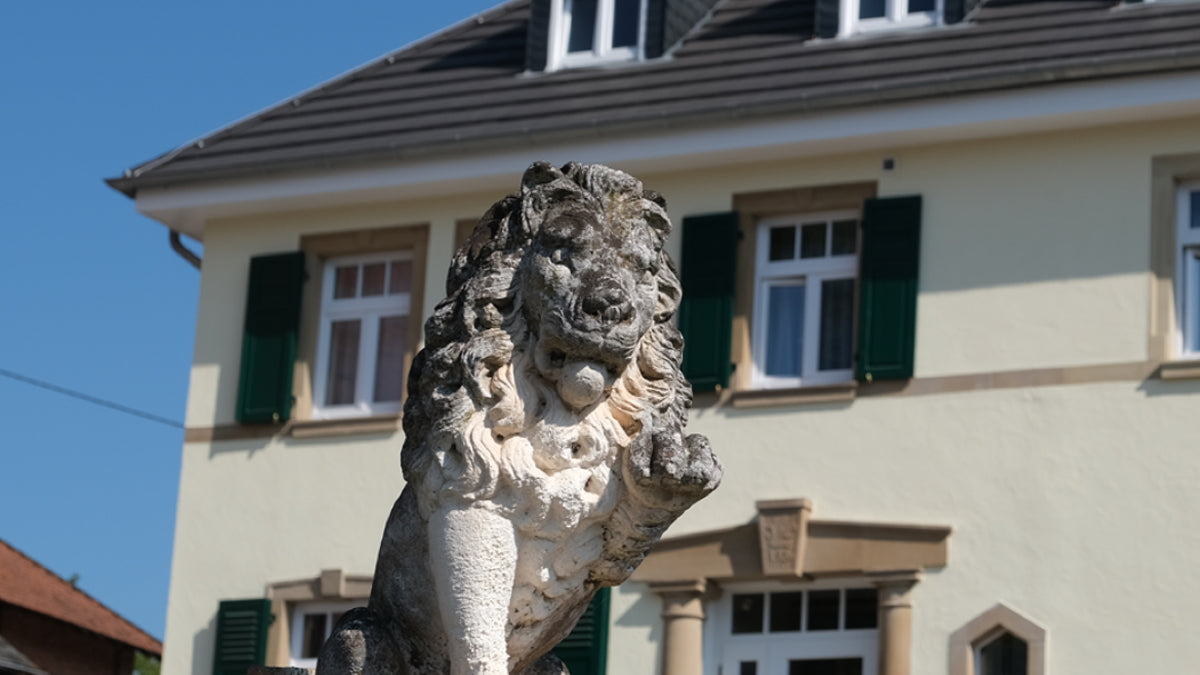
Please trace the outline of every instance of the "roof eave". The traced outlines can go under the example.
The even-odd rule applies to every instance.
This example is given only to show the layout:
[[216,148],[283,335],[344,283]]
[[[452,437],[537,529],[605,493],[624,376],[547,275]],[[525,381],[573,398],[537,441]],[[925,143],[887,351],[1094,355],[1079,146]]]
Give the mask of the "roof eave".
[[[1200,49],[1146,59],[1098,63],[1071,64],[1052,68],[1025,69],[981,79],[942,80],[911,86],[856,91],[815,99],[799,99],[771,106],[731,107],[712,109],[684,116],[663,117],[611,124],[599,123],[588,128],[597,135],[617,135],[683,125],[700,125],[729,120],[818,112],[984,92],[1048,86],[1069,82],[1081,82],[1096,79],[1158,74],[1200,68]],[[138,189],[184,186],[215,181],[254,178],[318,169],[325,170],[354,167],[373,163],[417,158],[437,153],[457,152],[462,154],[577,138],[581,129],[577,126],[523,132],[519,135],[483,136],[402,148],[350,153],[345,155],[246,165],[242,167],[171,173],[167,175],[146,174],[105,179],[109,186],[135,200]]]

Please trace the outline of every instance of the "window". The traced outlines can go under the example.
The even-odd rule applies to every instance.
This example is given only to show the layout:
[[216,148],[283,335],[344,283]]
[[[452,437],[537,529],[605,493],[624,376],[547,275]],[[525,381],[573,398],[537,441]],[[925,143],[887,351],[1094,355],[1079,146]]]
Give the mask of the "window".
[[973,619],[952,634],[949,641],[950,653],[949,675],[1044,675],[1045,668],[1046,632],[1040,626],[1003,604],[998,604]]
[[1180,329],[1179,354],[1188,358],[1200,358],[1200,183],[1192,183],[1183,186],[1179,191],[1177,240],[1179,248],[1176,285]]
[[314,418],[331,418],[399,412],[404,389],[405,360],[409,349],[409,317],[412,302],[413,258],[409,252],[392,253],[327,259],[324,265],[314,382]]
[[357,605],[352,602],[338,602],[336,603],[307,603],[296,606],[292,614],[290,626],[290,665],[294,667],[315,668],[320,650],[331,633],[333,628],[344,613]]
[[858,33],[901,28],[929,26],[937,25],[942,21],[945,0],[843,0],[841,22],[843,36]]
[[757,242],[753,344],[754,361],[753,385],[763,387],[790,387],[851,381],[853,374],[854,317],[859,224],[857,211],[845,211],[820,214],[770,218],[760,221]]
[[643,21],[645,0],[563,0],[554,7],[558,9],[557,26],[553,43],[551,68],[594,63],[598,61],[621,61],[639,58],[642,50]]
[[716,609],[715,624],[718,632],[720,653],[717,658],[721,672],[742,675],[872,675],[877,672],[878,650],[878,590],[872,587],[844,588],[817,585],[803,586],[776,584],[730,586]]

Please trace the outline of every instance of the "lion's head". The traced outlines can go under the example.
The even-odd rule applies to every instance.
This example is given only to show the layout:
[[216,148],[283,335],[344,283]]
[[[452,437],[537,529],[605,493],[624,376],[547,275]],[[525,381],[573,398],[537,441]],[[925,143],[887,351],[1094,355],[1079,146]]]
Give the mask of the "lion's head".
[[[671,229],[662,198],[625,173],[597,165],[569,164],[560,169],[538,162],[524,173],[520,193],[501,200],[483,216],[467,243],[455,254],[447,284],[447,295],[426,324],[426,345],[413,364],[404,416],[406,438],[402,461],[407,481],[421,480],[434,463],[441,469],[431,489],[450,488],[452,492],[475,499],[491,497],[506,468],[499,448],[507,437],[533,427],[539,419],[565,409],[582,419],[602,404],[629,438],[644,428],[677,435],[692,392],[679,371],[682,341],[671,321],[680,297],[678,277],[663,247]],[[484,420],[490,436],[481,443],[463,435],[469,419]],[[519,404],[500,402],[505,398],[521,398]],[[508,412],[499,415],[492,410],[498,405]]]

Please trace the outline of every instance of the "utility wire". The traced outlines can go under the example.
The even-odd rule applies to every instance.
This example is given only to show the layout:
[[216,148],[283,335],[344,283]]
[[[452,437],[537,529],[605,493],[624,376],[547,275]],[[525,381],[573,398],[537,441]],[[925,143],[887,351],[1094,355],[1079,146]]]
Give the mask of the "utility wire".
[[107,400],[95,397],[70,389],[4,369],[0,367],[0,375],[38,387],[128,414],[175,428],[184,428],[183,423],[129,407]]

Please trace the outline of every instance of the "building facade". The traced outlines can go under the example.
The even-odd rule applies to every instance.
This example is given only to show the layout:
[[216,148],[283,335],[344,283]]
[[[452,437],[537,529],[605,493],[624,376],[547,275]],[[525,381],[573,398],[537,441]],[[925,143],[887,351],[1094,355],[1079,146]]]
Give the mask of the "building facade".
[[1200,655],[1186,628],[1200,590],[1186,566],[1199,546],[1186,515],[1200,511],[1200,415],[1200,3],[882,1],[512,1],[111,181],[149,215],[205,244],[164,653],[167,675],[241,668],[227,637],[243,631],[268,665],[306,665],[339,613],[365,599],[385,518],[401,489],[399,412],[405,371],[421,341],[420,324],[442,297],[449,258],[488,206],[514,189],[533,160],[601,162],[629,171],[666,198],[675,230],[668,244],[684,283],[685,369],[698,389],[688,429],[707,435],[726,468],[723,486],[682,517],[631,580],[604,597],[578,647],[592,672],[727,675],[910,673],[1187,672]]

